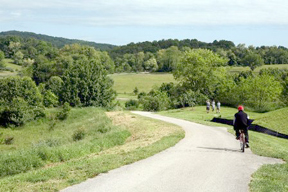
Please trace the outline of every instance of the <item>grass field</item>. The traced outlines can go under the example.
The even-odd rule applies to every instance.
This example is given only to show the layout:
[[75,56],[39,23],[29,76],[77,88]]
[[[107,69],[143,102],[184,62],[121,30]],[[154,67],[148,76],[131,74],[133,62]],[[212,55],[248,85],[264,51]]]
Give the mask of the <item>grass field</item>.
[[[274,65],[264,65],[255,69],[254,72],[259,73],[260,70],[262,69],[273,68],[284,69],[288,69],[288,64],[276,64]],[[251,69],[248,67],[227,67],[228,71],[234,73],[238,73],[244,71],[248,71]]]
[[[7,129],[1,128],[0,130],[4,135],[15,136],[15,142],[8,146],[0,145],[1,149],[0,164],[0,191],[57,191],[71,185],[78,183],[96,175],[139,160],[150,156],[176,144],[181,139],[185,136],[181,128],[167,123],[163,123],[158,121],[135,115],[133,115],[128,112],[109,112],[105,114],[103,109],[89,107],[91,108],[73,109],[70,116],[65,121],[58,123],[51,130],[51,121],[45,120],[32,123],[18,129]],[[77,141],[73,141],[73,135],[80,130],[84,131],[85,135],[84,139]],[[54,108],[49,113],[55,112]]]
[[13,65],[13,60],[11,59],[4,59],[3,62],[4,60],[4,64],[7,69],[8,70],[0,71],[0,78],[11,76],[17,75],[19,70],[20,72],[22,68],[22,67],[18,65],[14,64]]
[[133,90],[134,90],[136,86],[141,93],[143,91],[146,92],[150,91],[153,86],[159,86],[163,83],[175,82],[174,78],[172,74],[164,73],[136,73],[138,74],[132,73],[124,73],[120,74],[114,74],[109,76],[114,80],[114,85],[113,87],[119,95],[118,97],[130,98],[134,98]]
[[[288,165],[286,162],[285,164],[267,165],[263,166],[252,175],[252,179],[249,185],[252,192],[269,192],[273,191],[276,192],[288,191]],[[263,156],[278,158],[282,159],[287,162],[288,160],[288,140],[282,139],[264,134],[251,131],[249,132],[250,142],[250,146],[253,153]],[[160,112],[160,114],[187,120],[208,125],[215,126],[223,126],[228,128],[229,132],[234,133],[232,126],[210,122],[213,117],[220,117],[225,118],[232,119],[237,110],[233,108],[225,107],[221,107],[221,114],[209,113],[208,115],[205,110],[205,106],[198,106],[200,107],[172,110]],[[251,118],[251,119],[255,119],[255,123],[288,134],[288,108],[284,108],[282,109],[262,114],[248,111],[247,112]]]

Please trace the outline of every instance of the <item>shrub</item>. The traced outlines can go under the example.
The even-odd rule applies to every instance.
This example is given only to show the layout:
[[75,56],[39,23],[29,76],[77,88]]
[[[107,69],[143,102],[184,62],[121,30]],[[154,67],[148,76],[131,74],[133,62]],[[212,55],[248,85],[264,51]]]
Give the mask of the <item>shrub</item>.
[[85,130],[80,128],[81,129],[76,130],[73,135],[73,137],[72,135],[73,141],[78,141],[84,139],[85,135]]
[[45,91],[43,99],[43,103],[45,107],[50,107],[57,106],[58,102],[58,98],[54,93],[49,90],[48,90],[46,91]]
[[133,91],[134,94],[137,95],[139,91],[138,87],[135,87]]
[[142,98],[140,101],[140,103],[143,105],[143,109],[149,111],[159,111],[167,109],[170,107],[170,100],[168,97],[166,92],[161,92],[156,90],[155,92],[154,90],[152,95],[142,97]]
[[70,112],[71,108],[69,104],[66,102],[65,102],[63,106],[61,111],[57,114],[57,118],[60,120],[65,120],[68,116]]
[[138,108],[139,104],[140,103],[136,100],[131,99],[125,103],[125,108],[130,110],[134,110]]
[[4,141],[5,144],[8,145],[12,144],[14,140],[14,137],[12,136],[7,136]]

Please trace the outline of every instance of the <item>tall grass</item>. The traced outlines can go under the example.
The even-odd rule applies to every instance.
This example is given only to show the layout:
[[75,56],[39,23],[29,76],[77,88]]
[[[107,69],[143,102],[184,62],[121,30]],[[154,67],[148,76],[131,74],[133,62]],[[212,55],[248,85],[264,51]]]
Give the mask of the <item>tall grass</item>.
[[[32,169],[36,169],[50,163],[61,162],[76,158],[92,153],[96,153],[114,146],[123,144],[130,135],[129,131],[113,126],[111,120],[106,117],[103,110],[95,108],[87,108],[83,109],[73,109],[70,116],[64,121],[58,123],[53,130],[48,128],[49,120],[47,119],[43,119],[37,123],[33,122],[19,129],[6,129],[2,128],[1,131],[5,134],[9,133],[9,135],[15,136],[15,143],[5,149],[5,147],[1,146],[3,150],[0,157],[0,177],[22,173]],[[73,133],[80,128],[82,128],[86,133],[84,138],[80,141],[73,141]]]

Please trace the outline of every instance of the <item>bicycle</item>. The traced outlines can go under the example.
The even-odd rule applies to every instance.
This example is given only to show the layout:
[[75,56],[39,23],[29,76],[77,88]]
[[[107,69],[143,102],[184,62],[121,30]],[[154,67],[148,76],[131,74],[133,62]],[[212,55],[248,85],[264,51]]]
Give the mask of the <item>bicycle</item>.
[[245,138],[246,140],[244,130],[239,130],[240,132],[240,137],[239,138],[241,151],[244,153],[245,149],[245,147],[246,143]]

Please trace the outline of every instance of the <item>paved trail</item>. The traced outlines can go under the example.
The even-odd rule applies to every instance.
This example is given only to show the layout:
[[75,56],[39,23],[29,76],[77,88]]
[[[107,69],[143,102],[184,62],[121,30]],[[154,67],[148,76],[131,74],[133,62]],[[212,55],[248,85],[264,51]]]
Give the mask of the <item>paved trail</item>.
[[134,112],[134,113],[176,124],[183,127],[186,134],[185,138],[173,147],[146,159],[122,167],[108,172],[86,181],[80,184],[69,187],[63,190],[63,192],[77,192],[81,191],[92,192],[195,192],[201,192],[205,191],[210,192],[242,192],[249,191],[248,183],[250,182],[251,174],[257,170],[262,164],[281,163],[282,161],[270,158],[262,157],[255,155],[248,149],[244,153],[240,152],[239,142],[235,140],[234,136],[227,132],[226,128],[217,128],[198,124],[186,121],[144,112]]

